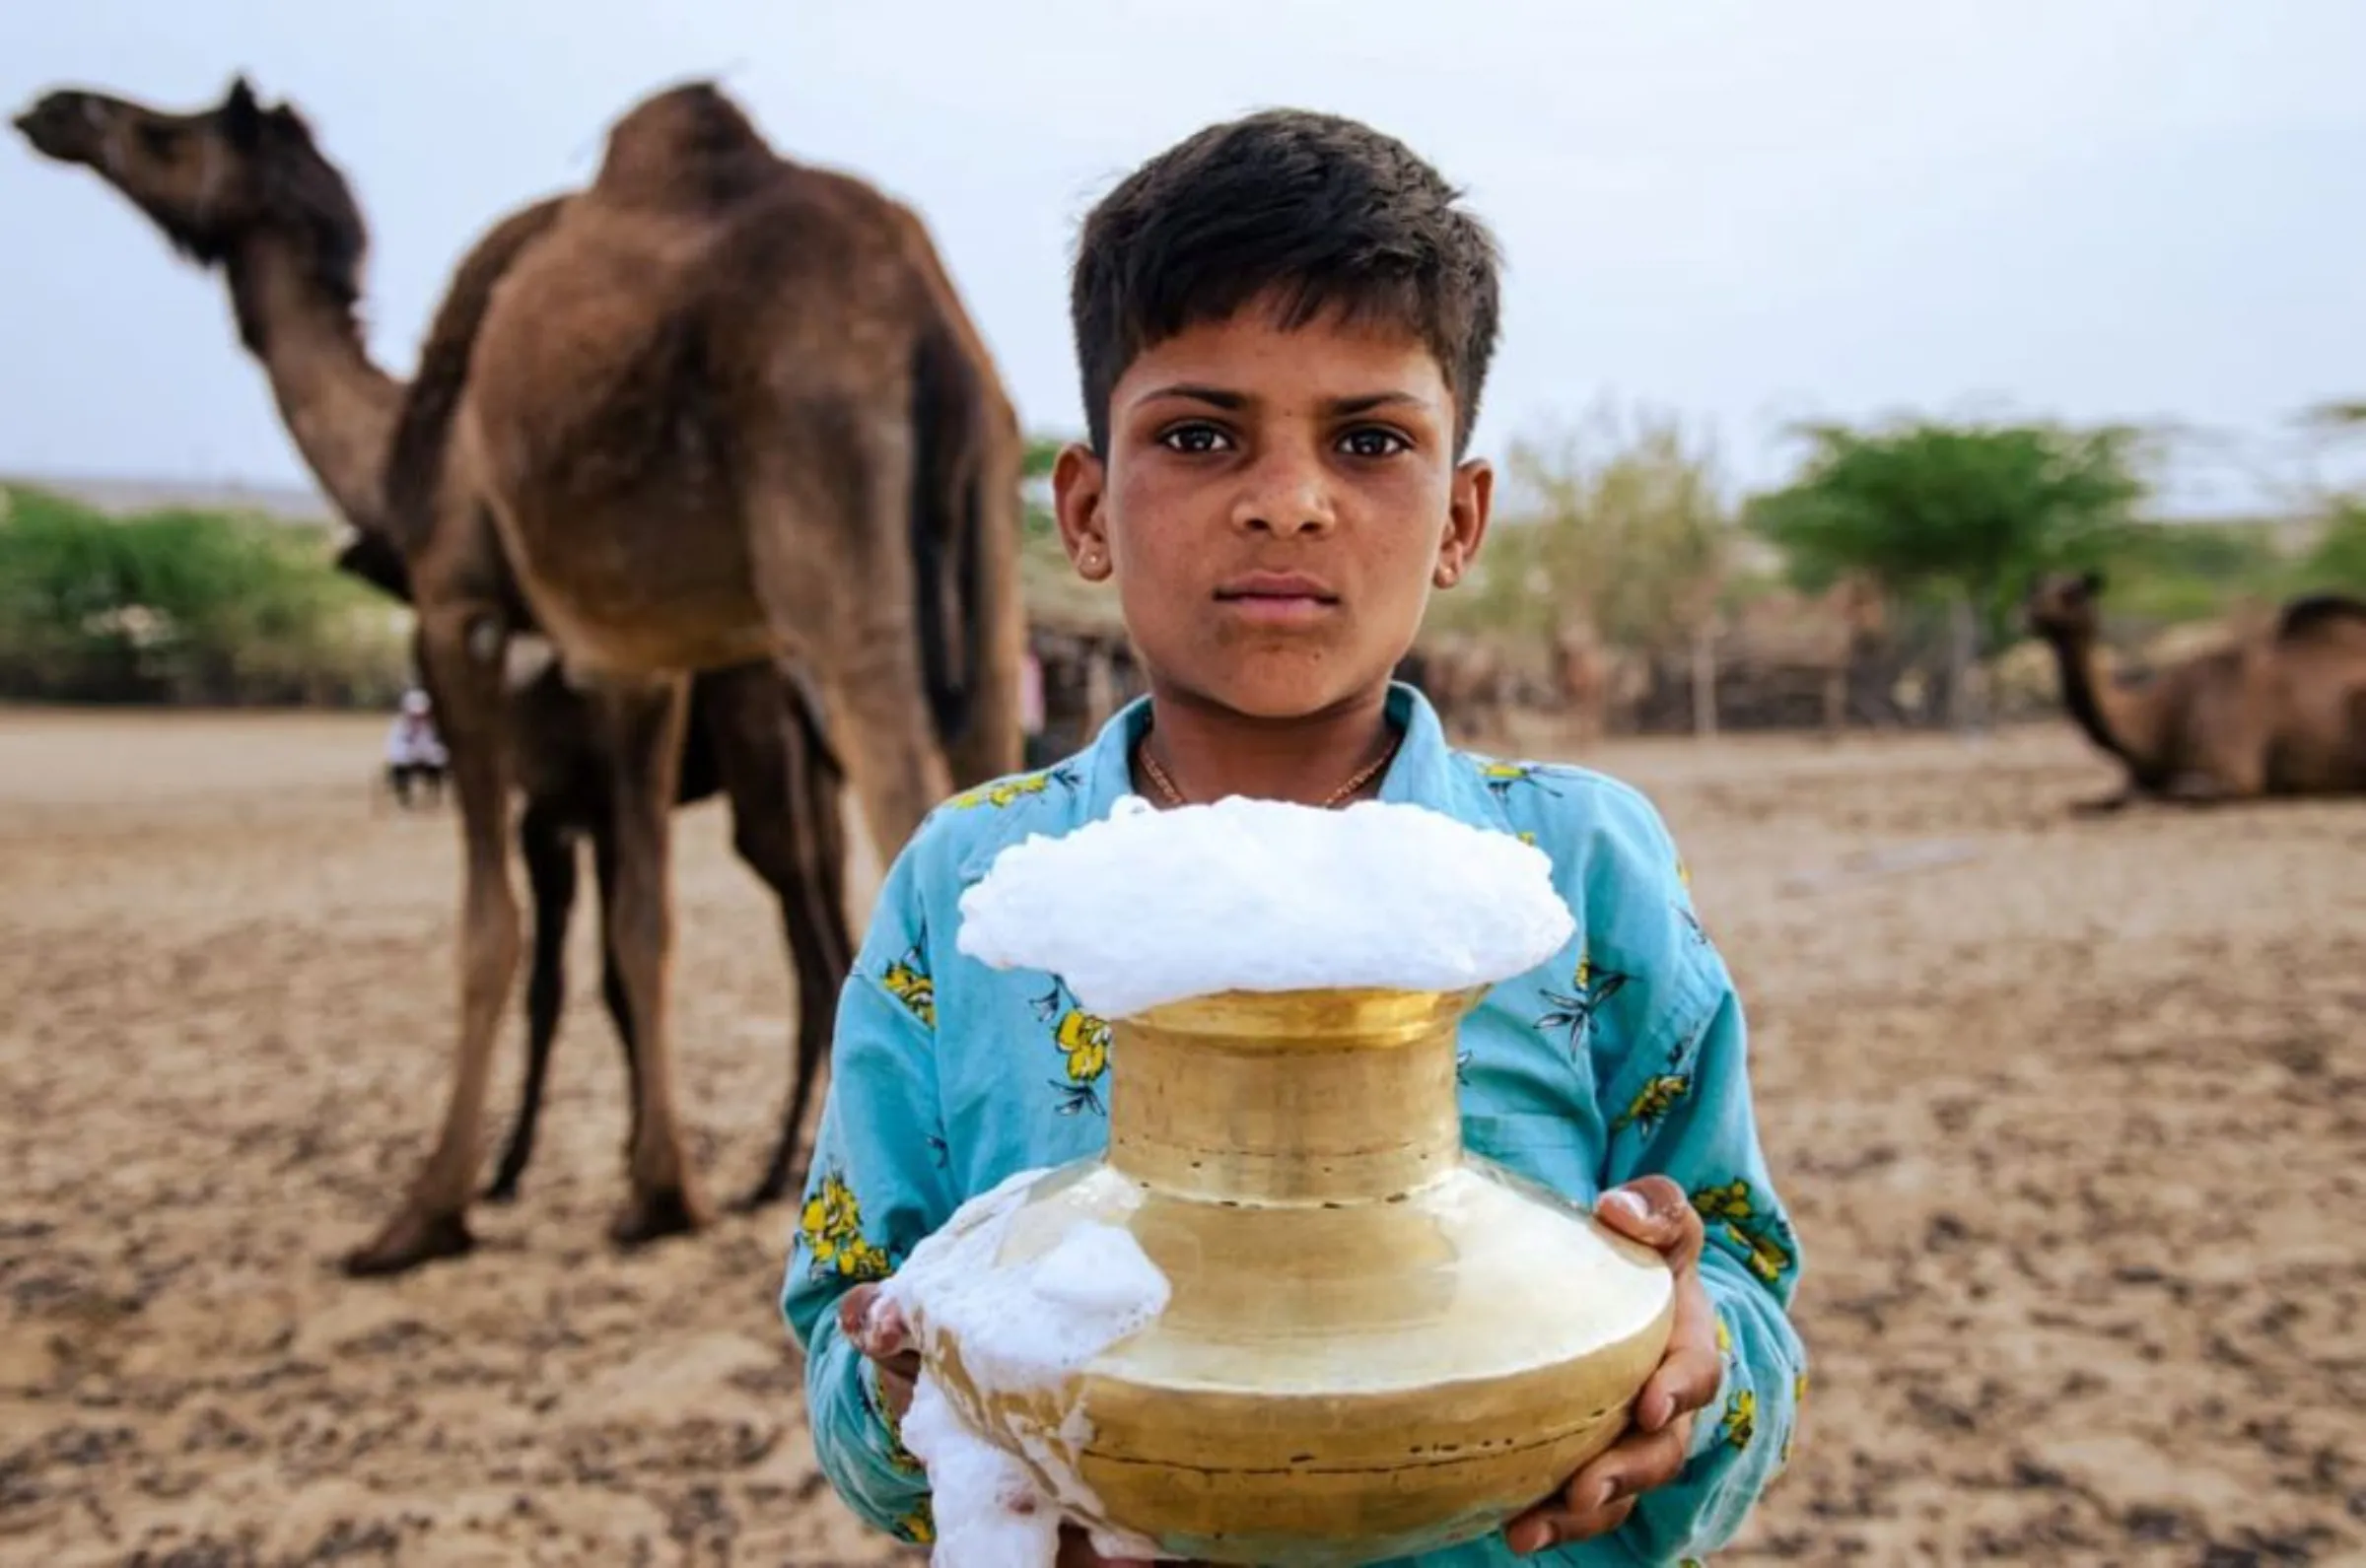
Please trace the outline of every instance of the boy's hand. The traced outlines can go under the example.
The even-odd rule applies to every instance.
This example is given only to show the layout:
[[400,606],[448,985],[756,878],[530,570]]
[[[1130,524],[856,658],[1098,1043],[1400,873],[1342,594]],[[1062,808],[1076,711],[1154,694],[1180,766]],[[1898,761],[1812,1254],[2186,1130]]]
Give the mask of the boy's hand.
[[1601,1195],[1595,1212],[1610,1227],[1660,1252],[1675,1274],[1673,1329],[1661,1362],[1637,1396],[1629,1429],[1618,1442],[1584,1466],[1557,1495],[1509,1522],[1504,1534],[1514,1552],[1522,1555],[1606,1534],[1624,1523],[1640,1493],[1670,1481],[1684,1465],[1697,1412],[1716,1398],[1722,1375],[1713,1311],[1697,1270],[1704,1243],[1704,1224],[1679,1186],[1667,1177],[1647,1176]]
[[[878,1284],[869,1281],[849,1289],[838,1303],[838,1323],[846,1338],[877,1366],[880,1388],[898,1421],[907,1413],[922,1363],[899,1310],[878,1298]],[[1057,1568],[1193,1568],[1189,1565],[1154,1565],[1147,1560],[1104,1557],[1093,1547],[1085,1531],[1072,1523],[1061,1525]]]
[[837,1311],[840,1329],[850,1343],[877,1366],[879,1387],[895,1418],[900,1421],[908,1411],[922,1362],[899,1310],[890,1302],[879,1300],[877,1282],[864,1282],[847,1291],[839,1300]]

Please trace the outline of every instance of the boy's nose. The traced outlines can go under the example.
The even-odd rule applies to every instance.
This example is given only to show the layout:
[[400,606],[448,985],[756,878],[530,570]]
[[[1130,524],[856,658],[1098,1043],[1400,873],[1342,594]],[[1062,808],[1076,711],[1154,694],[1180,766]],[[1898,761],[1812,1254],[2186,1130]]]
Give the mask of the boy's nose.
[[1335,521],[1335,507],[1319,464],[1273,458],[1254,469],[1234,508],[1234,523],[1245,530],[1289,535],[1328,529]]

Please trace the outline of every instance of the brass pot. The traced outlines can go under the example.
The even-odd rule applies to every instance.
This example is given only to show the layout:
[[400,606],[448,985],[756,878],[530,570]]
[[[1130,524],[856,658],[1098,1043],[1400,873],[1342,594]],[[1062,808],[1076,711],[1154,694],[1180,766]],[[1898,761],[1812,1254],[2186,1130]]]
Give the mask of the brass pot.
[[[1154,1323],[1099,1353],[1057,1390],[981,1391],[950,1331],[928,1336],[934,1378],[964,1420],[1024,1461],[1040,1485],[1089,1524],[1179,1555],[1238,1564],[1351,1564],[1412,1554],[1485,1534],[1548,1494],[1619,1435],[1671,1331],[1673,1281],[1659,1256],[1611,1232],[1581,1207],[1462,1147],[1455,1079],[1457,1024],[1483,993],[1328,989],[1195,997],[1114,1022],[1108,1150],[1035,1178],[1001,1238],[1001,1266],[1042,1256],[1073,1226],[1095,1221],[1125,1227],[1170,1283],[1169,1302]],[[1088,1499],[1044,1469],[1047,1453],[1071,1465]]]

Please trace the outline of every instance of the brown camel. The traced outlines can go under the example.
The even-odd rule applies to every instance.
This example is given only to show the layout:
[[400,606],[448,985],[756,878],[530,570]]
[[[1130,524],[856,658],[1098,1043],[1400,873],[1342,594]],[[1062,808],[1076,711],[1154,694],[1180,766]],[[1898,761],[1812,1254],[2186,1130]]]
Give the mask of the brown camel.
[[[336,565],[408,603],[406,563],[383,529],[383,475],[398,417],[433,428],[406,404],[407,389],[366,359],[354,314],[367,234],[344,177],[320,155],[293,109],[262,110],[242,79],[215,110],[175,115],[90,94],[53,94],[17,122],[38,152],[92,168],[156,221],[179,250],[228,273],[242,338],[264,366],[285,423],[355,535]],[[837,991],[851,963],[836,769],[807,696],[764,662],[695,682],[677,796],[682,805],[706,799],[729,781],[738,852],[778,898],[797,983],[799,1025],[788,1104],[772,1157],[738,1204],[753,1207],[780,1197],[792,1180],[804,1116],[825,1061]],[[510,693],[518,786],[524,801],[517,831],[533,900],[533,954],[526,991],[527,1066],[518,1118],[486,1197],[510,1200],[530,1157],[564,994],[564,943],[577,886],[579,839],[590,839],[604,907],[615,872],[604,759],[591,707],[549,663]],[[494,229],[461,267],[462,278],[495,278],[529,228],[514,219]],[[631,1020],[609,945],[602,989],[633,1078],[638,1073]],[[446,371],[466,359],[448,306],[422,356],[423,367]],[[200,203],[182,184],[190,168],[205,167],[211,185]]]
[[525,623],[546,635],[598,713],[611,756],[617,873],[609,921],[641,1060],[630,1197],[611,1234],[627,1243],[696,1227],[705,1215],[673,1107],[667,1033],[669,823],[690,676],[762,658],[791,659],[812,670],[883,860],[948,791],[958,765],[1001,774],[1018,766],[1017,675],[1023,628],[1015,592],[1020,443],[1013,412],[916,218],[858,181],[780,159],[722,93],[698,83],[647,99],[617,121],[591,188],[562,202],[485,299],[434,483],[408,499],[390,489],[388,525],[411,566],[423,660],[445,726],[467,844],[460,1058],[439,1142],[401,1209],[362,1254],[364,1267],[435,1256],[459,1244],[495,1022],[518,956],[518,915],[506,877],[499,816],[508,787],[501,678],[509,639]]
[[[510,636],[539,633],[483,514],[462,507],[414,536],[386,529],[384,478],[436,495],[441,479],[382,469],[404,391],[366,361],[352,317],[364,234],[348,194],[290,108],[262,109],[242,82],[218,109],[173,116],[89,94],[55,94],[19,123],[45,153],[94,167],[144,209],[185,252],[227,267],[243,339],[264,362],[297,443],[369,550],[384,546],[421,592],[421,655],[453,750],[470,869],[466,904],[461,1059],[439,1149],[393,1223],[347,1263],[358,1271],[383,1271],[461,1250],[491,1038],[520,946],[503,844],[504,799],[538,731],[520,733],[503,679]],[[937,287],[937,361],[914,461],[953,490],[958,516],[916,507],[917,582],[871,582],[864,625],[896,619],[883,601],[939,583],[926,615],[903,611],[903,646],[929,639],[935,715],[969,726],[954,754],[964,783],[997,771],[1016,742],[1000,674],[1016,608],[1000,587],[998,443],[1016,451],[1007,406],[934,261],[920,270]],[[616,1233],[628,1242],[690,1226],[702,1216],[680,1157],[661,1032],[664,909],[661,843],[669,805],[680,789],[686,679],[673,675],[671,699],[603,689],[580,699],[595,723],[573,731],[597,757],[608,812],[584,808],[610,832],[609,949],[628,1036],[643,1057],[635,1084],[634,1202]],[[710,735],[721,742],[768,732],[775,763],[808,730],[784,719],[782,683],[761,655],[713,673],[709,681],[731,705]],[[763,757],[719,745],[716,763],[734,803],[742,850],[814,818],[778,766],[766,800]],[[487,290],[515,254],[480,267],[488,251],[519,251],[549,223],[540,207],[503,224],[462,269]],[[446,344],[464,377],[481,301],[465,301],[457,285],[438,327],[457,321]],[[449,376],[419,426],[438,453],[453,391]],[[800,907],[815,896],[809,879],[783,892],[794,946]],[[825,1030],[829,1008],[802,1005],[800,1031]],[[845,965],[837,962],[799,963],[800,987]],[[916,663],[872,649],[870,666]],[[777,1193],[788,1166],[779,1155],[767,1186]],[[789,863],[810,865],[812,835]],[[840,645],[795,648],[838,656]]]
[[2049,575],[2034,585],[2024,607],[2027,626],[2051,645],[2059,666],[2064,707],[2081,731],[2124,768],[2123,787],[2109,796],[2079,804],[2080,812],[2116,811],[2140,796],[2194,805],[2274,796],[2366,793],[2366,601],[2329,592],[2289,599],[2270,624],[2225,648],[2182,659],[2138,686],[2122,685],[2104,669],[2099,636],[2100,573]]

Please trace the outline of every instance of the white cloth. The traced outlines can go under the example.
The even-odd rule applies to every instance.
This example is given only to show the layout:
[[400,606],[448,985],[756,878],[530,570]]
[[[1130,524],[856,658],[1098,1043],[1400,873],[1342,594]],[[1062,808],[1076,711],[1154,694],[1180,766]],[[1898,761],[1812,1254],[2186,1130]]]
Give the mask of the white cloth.
[[441,768],[448,764],[448,755],[430,718],[412,714],[401,714],[396,716],[388,732],[386,743],[386,761],[391,766],[424,766]]

